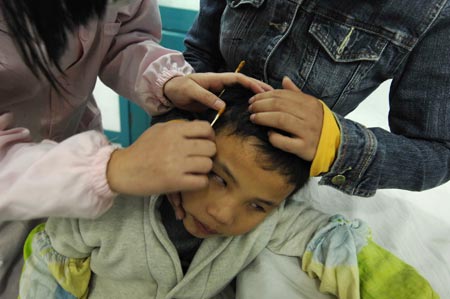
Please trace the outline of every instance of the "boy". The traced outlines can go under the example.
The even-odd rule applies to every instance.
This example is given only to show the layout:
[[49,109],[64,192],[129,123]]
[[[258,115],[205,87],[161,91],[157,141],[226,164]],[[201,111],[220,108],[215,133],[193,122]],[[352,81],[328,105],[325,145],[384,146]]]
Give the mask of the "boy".
[[[26,262],[21,281],[20,293],[23,298],[233,298],[232,281],[265,247],[278,254],[301,257],[302,269],[312,276],[321,279],[320,290],[344,298],[370,297],[375,298],[437,298],[430,286],[420,275],[371,241],[369,228],[359,220],[347,221],[340,216],[330,216],[312,209],[305,203],[286,199],[305,184],[309,175],[309,164],[294,155],[273,147],[268,140],[268,128],[250,123],[247,100],[252,96],[246,90],[229,88],[223,97],[227,104],[226,111],[215,125],[217,150],[208,186],[200,191],[181,192],[181,196],[185,217],[178,222],[165,196],[154,196],[150,198],[131,198],[123,195],[116,199],[114,207],[102,217],[96,220],[51,218],[46,225],[36,228],[29,237],[25,246]],[[161,118],[193,118],[190,114],[178,110]],[[211,120],[213,115],[207,112],[193,117]],[[390,293],[392,288],[396,288],[396,293]]]

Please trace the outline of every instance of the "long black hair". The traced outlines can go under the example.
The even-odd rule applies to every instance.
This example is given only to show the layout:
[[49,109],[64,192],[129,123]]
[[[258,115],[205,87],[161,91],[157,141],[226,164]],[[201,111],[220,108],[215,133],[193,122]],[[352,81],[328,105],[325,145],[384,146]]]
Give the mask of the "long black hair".
[[[273,146],[270,142],[268,137],[268,133],[272,128],[254,124],[250,120],[250,114],[248,110],[248,99],[255,94],[251,91],[239,86],[227,87],[221,98],[225,101],[227,105],[225,111],[214,125],[214,128],[217,134],[222,133],[238,136],[243,139],[255,137],[258,141],[253,144],[257,150],[257,162],[259,166],[266,170],[277,172],[286,178],[287,182],[295,187],[293,193],[305,185],[309,178],[311,162],[304,160],[293,154],[284,151]],[[159,116],[153,117],[152,123],[182,118],[190,120],[197,119],[206,120],[210,122],[218,111],[212,110],[208,110],[202,113],[194,113],[177,109],[175,109],[170,112]],[[288,134],[285,132],[279,132],[283,134]]]
[[68,41],[68,33],[73,31],[78,27],[85,24],[93,18],[102,18],[109,0],[0,0],[1,9],[10,34],[22,56],[25,63],[36,77],[43,77],[47,79],[52,86],[58,90],[60,86],[52,69],[55,68],[58,72],[63,73],[60,66],[59,61],[67,47]]

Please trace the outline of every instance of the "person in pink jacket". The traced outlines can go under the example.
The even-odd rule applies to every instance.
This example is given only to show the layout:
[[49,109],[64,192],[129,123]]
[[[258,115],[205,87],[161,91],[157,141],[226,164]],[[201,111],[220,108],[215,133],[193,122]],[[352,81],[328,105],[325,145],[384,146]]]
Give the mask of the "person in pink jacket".
[[161,22],[156,0],[110,0],[48,1],[0,0],[0,288],[0,298],[13,298],[17,293],[17,278],[21,263],[20,254],[24,238],[37,219],[52,216],[92,218],[100,216],[111,207],[115,194],[147,195],[200,188],[208,183],[207,175],[212,165],[211,157],[215,154],[214,132],[207,122],[174,122],[151,127],[130,147],[123,149],[111,144],[102,133],[100,114],[92,94],[97,77],[121,95],[134,101],[151,114],[160,114],[175,106],[194,109],[201,105],[219,109],[225,105],[215,94],[227,85],[239,83],[257,92],[271,89],[268,85],[240,74],[193,74],[193,70],[180,53],[160,46]]

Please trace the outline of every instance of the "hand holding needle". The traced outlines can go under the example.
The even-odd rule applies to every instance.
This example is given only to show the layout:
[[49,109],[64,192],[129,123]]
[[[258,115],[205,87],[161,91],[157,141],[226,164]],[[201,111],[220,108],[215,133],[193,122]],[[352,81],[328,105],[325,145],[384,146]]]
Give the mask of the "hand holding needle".
[[[226,106],[221,109],[220,109],[211,123],[211,127],[213,126],[218,119],[223,113],[225,110]],[[235,71],[235,73],[239,73],[244,66],[245,65],[245,61],[243,59],[239,64]],[[218,97],[221,98],[221,97],[225,91],[225,88],[219,93]]]

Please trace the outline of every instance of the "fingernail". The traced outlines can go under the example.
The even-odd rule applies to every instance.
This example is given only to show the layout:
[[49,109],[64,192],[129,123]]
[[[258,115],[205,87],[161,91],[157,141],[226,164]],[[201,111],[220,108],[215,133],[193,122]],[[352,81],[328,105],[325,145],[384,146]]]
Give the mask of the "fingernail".
[[250,120],[253,122],[255,118],[255,114],[251,114],[250,116]]
[[251,104],[254,102],[254,96],[253,96],[249,99],[248,103]]
[[252,107],[254,106],[250,105],[248,107],[248,111],[251,112],[252,112]]
[[181,220],[182,218],[181,214],[177,212],[176,215],[176,220]]
[[216,100],[213,106],[218,110],[219,110],[225,107],[226,106],[225,102],[219,99],[217,100]]

